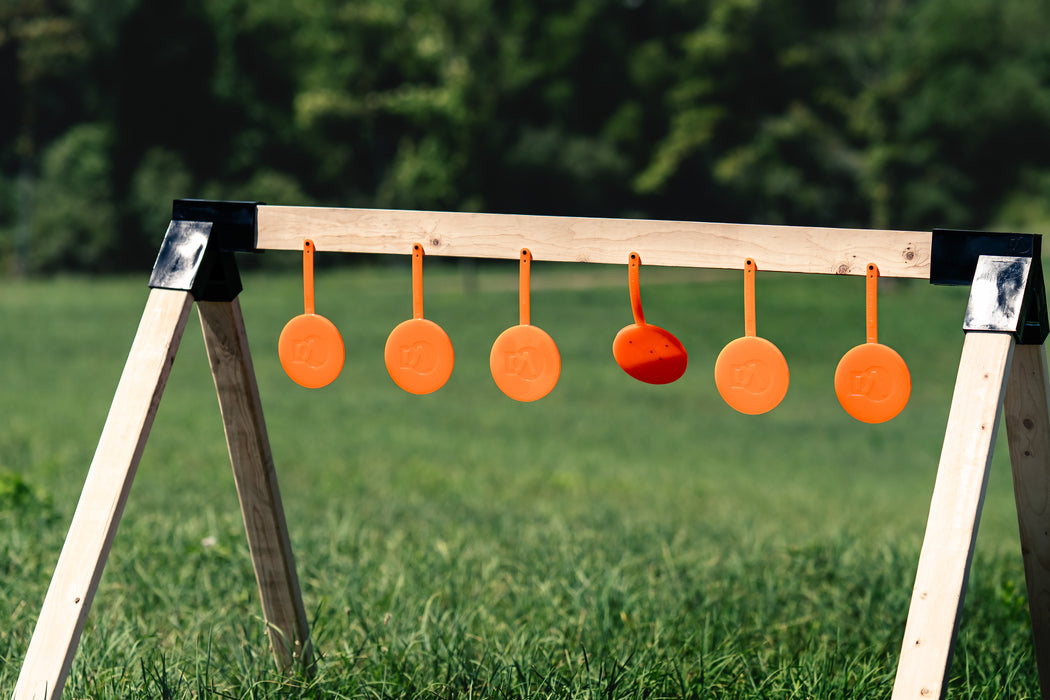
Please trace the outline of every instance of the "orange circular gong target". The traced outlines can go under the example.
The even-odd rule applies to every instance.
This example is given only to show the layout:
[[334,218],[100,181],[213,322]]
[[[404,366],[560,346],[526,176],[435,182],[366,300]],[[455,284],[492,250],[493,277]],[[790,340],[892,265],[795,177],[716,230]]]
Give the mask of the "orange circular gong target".
[[858,420],[869,423],[880,423],[890,420],[902,411],[910,398],[911,382],[910,373],[902,357],[890,347],[877,342],[877,286],[878,270],[876,265],[868,264],[866,280],[866,320],[867,342],[848,351],[840,361],[836,369],[834,381],[836,394],[840,403],[849,414]]
[[413,246],[412,275],[413,297],[413,318],[400,323],[389,335],[385,347],[384,355],[386,367],[391,378],[399,387],[410,393],[422,395],[434,392],[444,386],[453,371],[455,358],[452,344],[447,334],[439,325],[423,317],[422,269],[423,247],[418,243]]
[[494,380],[501,391],[512,399],[524,402],[535,401],[549,394],[558,382],[561,369],[560,353],[552,338],[543,330],[530,324],[530,271],[532,256],[528,249],[522,249],[520,257],[519,300],[519,325],[507,329],[496,338],[490,353],[490,370]]
[[716,385],[721,396],[735,410],[748,415],[756,415],[768,412],[780,404],[787,392],[789,381],[789,370],[786,360],[781,352],[772,342],[760,337],[740,337],[723,348],[716,361],[715,370]]
[[341,336],[333,323],[326,318],[315,313],[313,274],[314,243],[307,239],[304,243],[303,263],[304,277],[304,313],[293,318],[284,327],[279,337],[278,352],[283,369],[293,381],[307,388],[320,388],[334,381],[340,373],[345,360],[345,349]]
[[772,342],[757,336],[755,309],[755,273],[757,269],[753,260],[749,259],[745,262],[745,336],[734,340],[724,347],[716,361],[714,373],[717,389],[727,404],[739,412],[750,415],[756,415],[768,412],[780,404],[787,392],[789,384],[789,370],[786,360],[781,352]]
[[629,291],[634,319],[634,323],[621,329],[615,337],[612,346],[614,357],[619,366],[630,376],[646,383],[663,384],[674,382],[684,374],[688,363],[688,355],[683,345],[674,335],[662,328],[645,322],[640,295],[640,256],[633,251],[629,257]]

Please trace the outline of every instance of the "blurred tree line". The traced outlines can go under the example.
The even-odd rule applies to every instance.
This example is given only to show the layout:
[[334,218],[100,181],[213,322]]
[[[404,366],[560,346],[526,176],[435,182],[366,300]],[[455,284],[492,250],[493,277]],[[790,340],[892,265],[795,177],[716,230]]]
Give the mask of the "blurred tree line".
[[149,268],[176,197],[260,200],[276,204],[310,204],[921,229],[936,227],[1050,229],[1050,4],[1043,0],[426,0],[0,0],[0,271],[31,272]]

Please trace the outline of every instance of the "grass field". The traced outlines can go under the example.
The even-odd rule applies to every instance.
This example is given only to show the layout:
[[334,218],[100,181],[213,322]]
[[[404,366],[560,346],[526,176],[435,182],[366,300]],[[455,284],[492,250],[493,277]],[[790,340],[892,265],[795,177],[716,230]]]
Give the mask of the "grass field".
[[[781,347],[793,372],[786,401],[766,416],[745,417],[724,406],[711,373],[720,348],[743,332],[740,273],[643,269],[642,286],[647,320],[675,332],[690,352],[690,368],[680,382],[658,388],[633,381],[614,364],[609,346],[617,330],[631,321],[624,268],[535,264],[531,321],[553,335],[564,361],[561,381],[550,397],[522,405],[503,397],[488,374],[488,351],[497,334],[517,321],[516,264],[486,263],[468,275],[455,266],[429,263],[426,275],[426,315],[446,328],[457,350],[456,369],[447,387],[427,397],[410,396],[393,386],[382,363],[384,337],[411,313],[408,255],[402,260],[318,272],[316,309],[336,322],[348,346],[347,366],[333,386],[303,390],[284,376],[275,353],[282,324],[301,311],[301,281],[295,273],[247,273],[241,296],[306,605],[321,660],[313,677],[281,678],[271,660],[198,323],[191,318],[67,685],[67,698],[329,697],[866,698],[889,696],[962,341],[966,290],[884,280],[880,290],[880,340],[900,351],[913,373],[913,395],[902,416],[884,425],[864,425],[847,416],[835,400],[831,377],[842,353],[864,340],[862,279],[758,274],[758,332]],[[145,276],[130,280],[65,279],[0,285],[0,407],[0,620],[0,692],[10,693],[145,301]],[[1021,698],[1038,696],[1006,449],[1004,439],[996,452],[948,697]]]

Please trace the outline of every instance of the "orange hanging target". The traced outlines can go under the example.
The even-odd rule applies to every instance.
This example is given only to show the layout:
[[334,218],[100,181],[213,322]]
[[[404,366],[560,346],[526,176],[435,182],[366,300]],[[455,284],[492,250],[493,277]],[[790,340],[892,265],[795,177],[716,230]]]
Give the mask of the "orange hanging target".
[[840,403],[849,414],[858,420],[869,423],[880,423],[890,420],[901,412],[910,398],[911,380],[910,373],[902,357],[891,348],[878,342],[877,321],[877,280],[879,275],[877,265],[868,264],[866,278],[866,326],[867,342],[848,351],[840,361],[836,369],[834,381],[836,394]]
[[304,313],[293,318],[284,327],[279,337],[278,352],[283,369],[293,381],[307,388],[320,388],[332,382],[340,373],[345,360],[345,349],[341,336],[333,323],[326,318],[315,313],[313,265],[314,243],[308,239],[304,242],[303,259],[304,299]]
[[493,345],[490,354],[490,370],[494,380],[501,391],[511,398],[523,402],[531,402],[544,397],[552,391],[560,377],[561,363],[560,353],[552,338],[543,330],[530,324],[530,274],[532,255],[528,249],[522,249],[520,256],[519,277],[519,325],[508,328],[499,335]]
[[739,412],[750,415],[766,413],[776,407],[785,397],[789,383],[789,371],[787,363],[781,351],[770,341],[757,336],[755,308],[755,275],[757,268],[752,258],[745,261],[745,336],[734,340],[724,347],[716,361],[714,373],[718,391],[727,404]]
[[615,336],[612,347],[615,360],[626,373],[636,379],[650,384],[664,384],[674,382],[684,374],[688,363],[688,355],[682,343],[674,335],[662,328],[645,322],[640,295],[640,256],[635,251],[629,255],[629,292],[634,319],[634,323],[623,328]]
[[413,318],[400,323],[388,336],[384,352],[385,362],[389,375],[396,384],[407,392],[420,395],[434,392],[444,386],[453,371],[455,358],[452,344],[447,334],[439,325],[423,317],[422,264],[424,253],[423,246],[417,243],[413,247],[412,270]]

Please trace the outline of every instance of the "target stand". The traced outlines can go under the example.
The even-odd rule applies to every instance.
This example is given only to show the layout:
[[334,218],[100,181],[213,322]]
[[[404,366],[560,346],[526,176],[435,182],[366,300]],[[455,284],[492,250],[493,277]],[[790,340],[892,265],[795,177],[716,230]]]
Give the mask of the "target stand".
[[1005,415],[1035,652],[1043,698],[1050,697],[1050,387],[1044,343],[1049,329],[1039,236],[948,231],[922,232],[436,212],[267,206],[254,203],[177,200],[151,277],[149,297],[13,692],[14,700],[42,700],[60,697],[192,306],[195,301],[215,385],[270,644],[279,669],[311,668],[314,656],[238,296],[241,290],[234,252],[272,250],[302,251],[305,238],[325,252],[404,254],[421,241],[428,255],[514,259],[527,247],[538,260],[621,264],[636,250],[648,265],[741,269],[745,259],[755,259],[764,271],[863,276],[873,262],[883,277],[926,279],[937,284],[972,285],[964,323],[965,337],[892,695],[895,700],[942,698],[945,692],[1000,417]]

